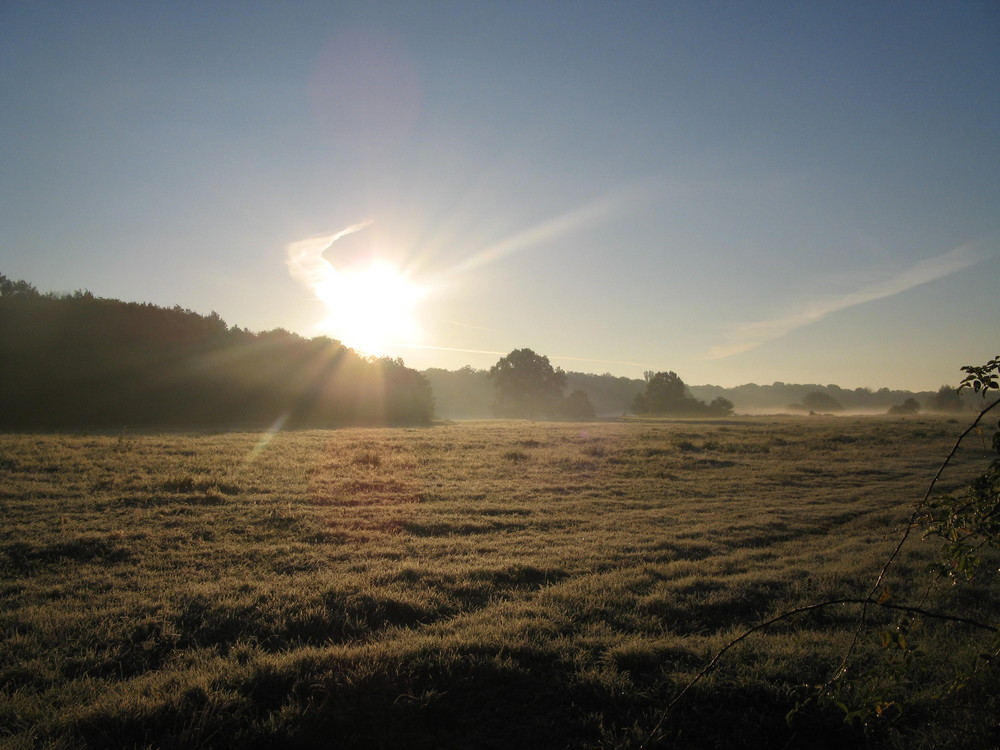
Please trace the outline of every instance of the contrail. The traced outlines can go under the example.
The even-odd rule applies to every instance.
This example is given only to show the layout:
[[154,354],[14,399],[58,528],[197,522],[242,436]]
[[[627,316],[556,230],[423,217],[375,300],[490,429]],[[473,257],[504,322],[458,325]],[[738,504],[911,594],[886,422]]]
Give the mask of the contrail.
[[957,247],[945,253],[919,262],[913,266],[887,279],[864,287],[854,292],[812,303],[801,310],[783,318],[739,324],[729,332],[730,343],[713,347],[707,354],[707,359],[721,359],[751,350],[765,343],[785,336],[793,331],[821,320],[833,313],[865,303],[893,296],[918,286],[949,276],[979,263],[984,257],[975,250],[984,241],[980,240]]

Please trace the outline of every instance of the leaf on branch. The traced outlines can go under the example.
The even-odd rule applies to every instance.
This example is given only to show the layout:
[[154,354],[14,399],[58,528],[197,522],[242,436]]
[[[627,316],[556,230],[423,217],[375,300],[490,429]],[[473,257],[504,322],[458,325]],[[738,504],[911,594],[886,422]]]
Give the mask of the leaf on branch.
[[970,388],[977,393],[982,392],[985,398],[986,391],[1000,388],[1000,357],[996,357],[982,366],[964,366],[959,368],[967,374],[961,382],[957,390],[960,391],[966,388]]

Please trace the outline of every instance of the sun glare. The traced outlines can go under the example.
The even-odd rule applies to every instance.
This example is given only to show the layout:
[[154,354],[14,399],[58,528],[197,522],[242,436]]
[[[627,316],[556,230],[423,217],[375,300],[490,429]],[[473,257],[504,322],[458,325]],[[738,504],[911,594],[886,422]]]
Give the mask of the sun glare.
[[321,329],[347,346],[366,354],[383,355],[392,344],[415,343],[419,333],[415,315],[415,305],[424,294],[424,290],[413,282],[398,268],[387,261],[375,260],[368,265],[357,269],[335,271],[316,288],[316,293],[326,307],[327,316],[321,324]]

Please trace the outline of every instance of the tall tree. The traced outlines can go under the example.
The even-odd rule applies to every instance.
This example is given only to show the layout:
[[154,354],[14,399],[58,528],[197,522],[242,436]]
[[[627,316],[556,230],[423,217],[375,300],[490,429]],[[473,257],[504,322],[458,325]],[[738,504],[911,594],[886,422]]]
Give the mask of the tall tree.
[[633,403],[633,411],[638,414],[647,413],[657,414],[680,413],[692,410],[688,402],[694,400],[686,394],[687,386],[674,371],[665,372],[646,373],[646,392],[637,395]]
[[526,348],[514,350],[499,360],[490,370],[490,376],[493,380],[496,394],[494,413],[500,417],[536,418],[540,416],[554,417],[559,410],[567,377],[561,368],[553,368],[547,357]]

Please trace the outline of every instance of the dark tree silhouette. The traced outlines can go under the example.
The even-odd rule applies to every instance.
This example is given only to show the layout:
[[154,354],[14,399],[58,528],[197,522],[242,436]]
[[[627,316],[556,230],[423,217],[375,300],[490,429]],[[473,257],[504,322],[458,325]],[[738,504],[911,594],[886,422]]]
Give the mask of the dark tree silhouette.
[[520,418],[554,417],[558,414],[562,400],[562,392],[566,382],[566,374],[559,368],[553,368],[547,357],[526,348],[513,351],[499,360],[489,371],[494,383],[496,398],[493,411],[497,417]]
[[717,397],[710,402],[708,406],[709,411],[714,414],[720,416],[731,416],[734,409],[734,403],[725,397]]
[[675,414],[686,413],[692,410],[693,399],[687,395],[687,387],[681,378],[673,371],[666,372],[646,373],[646,379],[647,383],[645,392],[637,395],[633,403],[633,411],[638,414]]
[[63,296],[38,294],[30,284],[0,278],[0,428],[34,428],[112,426],[267,426],[279,420],[289,426],[325,426],[425,422],[433,416],[434,401],[427,379],[398,360],[366,358],[324,336],[308,340],[281,329],[259,334],[227,325],[217,313],[203,315],[178,307],[172,309],[96,297],[85,291]]
[[23,280],[15,281],[7,278],[4,274],[0,274],[0,297],[35,297],[40,296],[36,288],[29,283]]

